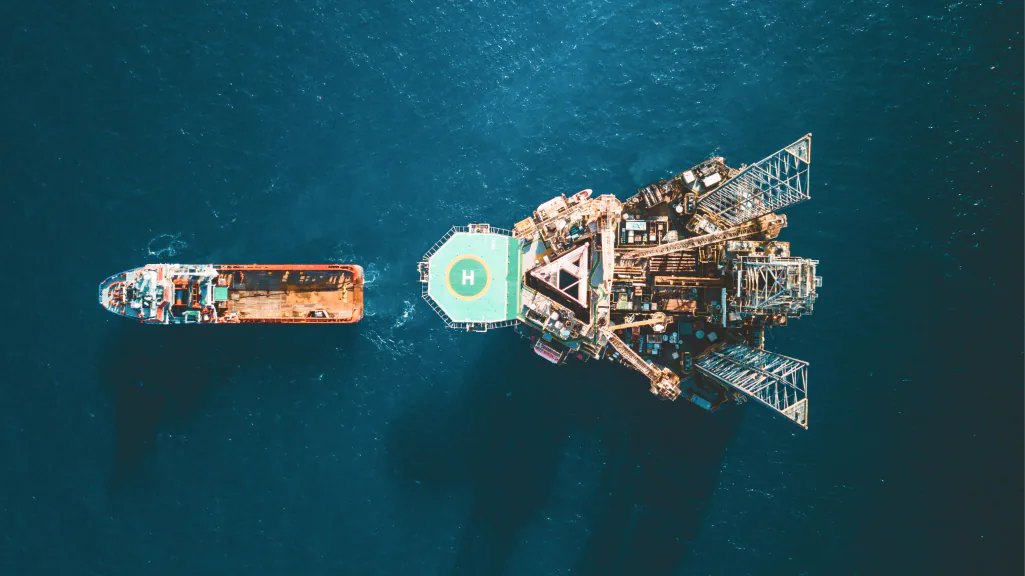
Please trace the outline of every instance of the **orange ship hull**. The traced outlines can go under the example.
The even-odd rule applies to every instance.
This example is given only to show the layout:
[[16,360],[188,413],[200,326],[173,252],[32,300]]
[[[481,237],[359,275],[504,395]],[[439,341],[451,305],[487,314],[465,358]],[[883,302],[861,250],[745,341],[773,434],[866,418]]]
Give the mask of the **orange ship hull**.
[[217,265],[151,264],[108,277],[99,287],[99,302],[102,307],[115,314],[151,324],[299,323],[344,324],[359,322],[363,316],[363,269],[357,265],[330,264],[318,265]]

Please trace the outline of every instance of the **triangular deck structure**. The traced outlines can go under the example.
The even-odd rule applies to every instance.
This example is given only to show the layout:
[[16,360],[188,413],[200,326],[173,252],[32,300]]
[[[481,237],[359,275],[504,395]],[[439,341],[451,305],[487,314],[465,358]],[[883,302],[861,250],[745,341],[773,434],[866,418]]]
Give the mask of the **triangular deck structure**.
[[585,243],[560,256],[555,260],[531,269],[529,274],[547,284],[552,288],[561,292],[584,307],[588,306],[588,290],[589,246]]
[[590,295],[589,286],[590,244],[585,242],[558,256],[548,263],[542,264],[528,271],[526,281],[532,287],[571,309],[585,322],[589,321]]

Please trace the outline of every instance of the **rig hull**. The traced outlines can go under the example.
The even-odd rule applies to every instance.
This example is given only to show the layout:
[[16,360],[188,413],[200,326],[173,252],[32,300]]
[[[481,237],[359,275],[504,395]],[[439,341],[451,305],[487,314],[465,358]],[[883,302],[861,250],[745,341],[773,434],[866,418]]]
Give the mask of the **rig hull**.
[[668,400],[682,399],[711,412],[728,402],[753,400],[770,408],[804,429],[808,426],[807,363],[765,349],[765,331],[812,312],[822,280],[817,274],[818,261],[790,255],[790,243],[775,240],[789,221],[777,211],[810,199],[811,133],[791,144],[752,165],[731,169],[722,157],[712,157],[671,178],[649,184],[622,202],[611,193],[594,197],[591,189],[549,199],[509,231],[484,224],[452,227],[423,257],[418,268],[424,298],[449,326],[474,332],[513,325],[543,360],[559,365],[569,359],[608,359],[645,375],[655,396]]
[[150,264],[110,276],[99,285],[99,304],[105,309],[117,315],[151,324],[179,324],[310,323],[346,324],[359,322],[363,316],[363,268],[357,265],[329,264],[320,265]]

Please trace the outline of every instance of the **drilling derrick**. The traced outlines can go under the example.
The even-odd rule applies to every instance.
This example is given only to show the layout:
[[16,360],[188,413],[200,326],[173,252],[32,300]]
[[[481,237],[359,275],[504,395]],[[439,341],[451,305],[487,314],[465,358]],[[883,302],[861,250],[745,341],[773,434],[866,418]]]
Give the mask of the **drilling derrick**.
[[[717,225],[732,227],[809,199],[809,177],[811,138],[810,133],[793,144],[746,168],[717,188],[699,198],[697,204],[698,210],[704,213]],[[697,215],[693,223],[701,222]]]
[[769,256],[741,256],[732,261],[735,267],[737,297],[734,309],[745,316],[758,315],[781,315],[789,317],[798,317],[812,312],[815,299],[817,298],[816,288],[821,287],[821,277],[816,276],[817,261],[808,259],[789,257],[781,257]]
[[697,362],[696,368],[701,375],[724,384],[765,405],[806,429],[808,413],[807,400],[807,367],[809,363],[764,350],[758,350],[738,343],[709,353]]

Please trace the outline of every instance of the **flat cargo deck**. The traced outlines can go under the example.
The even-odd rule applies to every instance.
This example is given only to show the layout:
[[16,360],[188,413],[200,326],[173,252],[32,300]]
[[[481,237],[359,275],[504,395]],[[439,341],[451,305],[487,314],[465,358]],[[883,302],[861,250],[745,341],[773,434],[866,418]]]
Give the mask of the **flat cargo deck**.
[[324,312],[327,317],[338,321],[359,319],[362,315],[361,294],[355,290],[353,273],[344,270],[252,270],[226,273],[221,275],[228,286],[227,312],[238,312],[242,321],[253,320],[277,321],[315,318],[318,312]]

